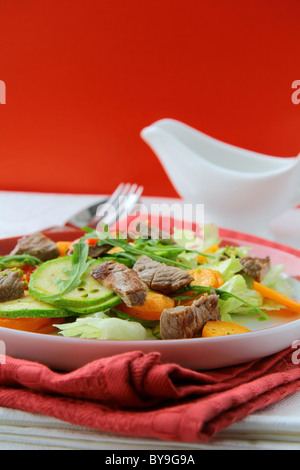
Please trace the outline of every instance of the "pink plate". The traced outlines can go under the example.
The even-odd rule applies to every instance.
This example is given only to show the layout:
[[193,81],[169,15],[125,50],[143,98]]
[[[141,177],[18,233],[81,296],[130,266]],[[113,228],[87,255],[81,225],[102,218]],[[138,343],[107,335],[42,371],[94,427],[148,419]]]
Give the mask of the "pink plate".
[[[156,340],[136,341],[123,341],[91,340],[75,338],[65,338],[61,336],[30,333],[0,327],[0,339],[5,347],[6,354],[15,357],[36,361],[58,370],[73,370],[93,360],[134,350],[142,351],[146,353],[155,351],[160,353],[163,361],[177,363],[185,367],[197,370],[205,370],[229,366],[246,362],[275,353],[291,346],[300,340],[300,321],[297,314],[284,318],[275,315],[270,321],[260,322],[250,317],[245,317],[240,320],[253,332],[231,336],[211,338],[199,338],[184,340],[176,340],[160,341]],[[224,243],[253,247],[251,254],[259,256],[270,256],[273,264],[285,264],[287,274],[295,277],[300,275],[300,255],[299,251],[247,235],[220,229],[220,236],[224,238]],[[46,232],[54,241],[65,240],[74,240],[83,233],[79,230]],[[8,254],[15,245],[18,238],[0,239],[0,255]],[[300,291],[296,298],[300,300]]]

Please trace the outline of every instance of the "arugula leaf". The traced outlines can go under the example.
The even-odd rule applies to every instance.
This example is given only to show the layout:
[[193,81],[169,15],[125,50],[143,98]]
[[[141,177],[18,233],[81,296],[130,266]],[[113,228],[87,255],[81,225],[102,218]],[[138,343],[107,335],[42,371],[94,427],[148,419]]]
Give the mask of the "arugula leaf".
[[31,255],[25,254],[22,254],[18,255],[11,255],[1,256],[0,259],[0,269],[5,269],[5,268],[14,266],[16,264],[20,266],[23,265],[37,266],[43,263],[42,262],[42,261],[36,257]]
[[65,271],[68,277],[67,279],[57,279],[56,282],[60,289],[59,293],[46,295],[43,296],[43,301],[48,302],[58,301],[64,295],[68,293],[73,290],[81,284],[81,278],[87,269],[90,264],[95,260],[92,259],[88,260],[88,252],[89,248],[87,244],[81,241],[74,244],[74,250],[72,254],[72,260],[71,269]]
[[[179,290],[177,296],[173,297],[174,300],[178,300],[189,299],[195,297],[201,293],[206,293],[210,294],[213,289],[219,297],[223,300],[227,300],[230,298],[234,298],[248,307],[249,307],[249,315],[258,315],[258,320],[267,320],[269,319],[268,315],[257,307],[252,305],[248,302],[236,295],[218,288],[215,288],[203,286],[191,285],[192,286],[187,286]],[[185,292],[191,292],[195,291],[195,294],[191,296],[187,296],[181,295]]]
[[147,239],[137,238],[133,243],[135,247],[140,248],[167,258],[175,258],[179,255],[185,253],[190,253],[194,255],[200,255],[209,258],[215,259],[215,255],[208,254],[195,249],[190,249],[183,246],[179,244],[174,244],[169,240],[163,241],[165,240],[159,240]]
[[124,252],[132,255],[137,257],[144,255],[154,260],[162,263],[179,267],[182,269],[189,270],[191,267],[182,263],[151,252],[147,250],[142,248],[138,248],[133,245],[129,243],[125,239],[121,238],[113,238],[111,234],[108,231],[100,232],[93,230],[87,227],[83,227],[83,230],[87,231],[87,234],[80,239],[83,241],[90,238],[98,239],[97,245],[99,246],[107,244],[116,247],[123,248]]
[[89,248],[87,244],[82,242],[77,242],[79,243],[74,244],[74,250],[72,256],[72,266],[70,271],[66,271],[66,274],[70,277],[66,280],[57,280],[57,284],[61,289],[61,293],[63,292],[65,294],[77,287],[81,284],[81,278],[84,273],[88,267],[93,261],[93,258],[87,261]]
[[155,261],[166,264],[171,265],[185,269],[190,269],[190,266],[184,264],[180,262],[174,260],[154,253],[144,249],[139,249],[126,242],[124,245],[123,241],[110,239],[107,241],[103,241],[96,243],[101,245],[107,243],[124,249],[125,252],[132,254],[136,256],[143,256],[143,255],[147,256]]
[[126,253],[120,252],[121,253],[116,253],[109,255],[103,255],[102,254],[101,259],[103,262],[110,261],[115,261],[123,264],[130,268],[132,268],[134,265],[136,261],[136,258]]

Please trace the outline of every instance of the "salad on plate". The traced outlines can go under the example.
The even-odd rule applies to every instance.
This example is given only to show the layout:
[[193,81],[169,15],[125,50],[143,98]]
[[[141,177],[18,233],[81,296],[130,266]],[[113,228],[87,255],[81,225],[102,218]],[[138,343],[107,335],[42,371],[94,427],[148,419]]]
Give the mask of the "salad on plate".
[[0,327],[45,334],[50,334],[99,340],[162,340],[204,338],[252,332],[239,321],[241,317],[250,316],[262,324],[276,311],[284,314],[289,312],[300,313],[300,305],[294,294],[299,288],[299,282],[285,274],[285,268],[283,264],[273,266],[270,257],[260,258],[251,255],[251,247],[226,245],[220,238],[217,227],[212,224],[204,226],[203,237],[198,236],[190,230],[174,229],[172,234],[167,234],[141,220],[136,223],[135,230],[123,233],[111,232],[104,226],[100,232],[84,226],[81,238],[71,242],[62,240],[55,242],[43,233],[37,233],[21,237],[12,251],[6,255],[0,257]]

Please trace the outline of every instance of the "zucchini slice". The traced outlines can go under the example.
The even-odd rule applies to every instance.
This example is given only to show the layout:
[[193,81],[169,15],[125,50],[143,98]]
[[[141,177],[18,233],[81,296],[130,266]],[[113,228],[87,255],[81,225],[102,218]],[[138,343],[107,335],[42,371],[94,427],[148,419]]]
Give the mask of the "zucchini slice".
[[114,295],[114,296],[107,300],[96,305],[78,308],[74,307],[66,307],[69,311],[70,315],[75,313],[77,315],[85,315],[95,313],[109,309],[114,307],[120,304],[122,301],[120,297],[116,295]]
[[13,318],[51,318],[64,317],[71,316],[71,313],[66,310],[45,303],[35,299],[26,293],[24,297],[17,299],[6,301],[0,303],[0,317]]
[[[103,262],[96,259],[88,268],[82,277],[82,282],[80,286],[66,294],[62,296],[59,300],[50,303],[63,308],[73,307],[77,308],[94,306],[107,300],[116,295],[113,291],[102,284],[90,275],[91,271],[97,266]],[[47,301],[47,295],[51,295],[59,293],[59,288],[55,280],[62,279],[64,280],[68,278],[66,272],[71,269],[71,257],[65,256],[66,257],[57,258],[46,262],[36,269],[31,276],[28,288],[30,295],[38,300]]]

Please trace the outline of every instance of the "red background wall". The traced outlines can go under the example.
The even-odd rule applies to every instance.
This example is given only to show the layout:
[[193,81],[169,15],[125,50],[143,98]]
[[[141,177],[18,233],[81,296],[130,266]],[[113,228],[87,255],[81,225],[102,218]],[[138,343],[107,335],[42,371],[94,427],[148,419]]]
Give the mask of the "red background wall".
[[179,119],[221,140],[253,150],[279,156],[292,156],[300,153],[300,107],[291,102],[292,82],[300,78],[299,61],[300,41],[299,28],[300,4],[298,0],[207,1],[197,0],[109,0],[0,0],[0,79],[5,81],[7,89],[7,105],[0,105],[0,152],[2,167],[0,174],[0,189],[51,192],[110,193],[121,179],[145,184],[145,195],[172,196],[176,193],[155,156],[138,135],[144,126],[164,117]]

